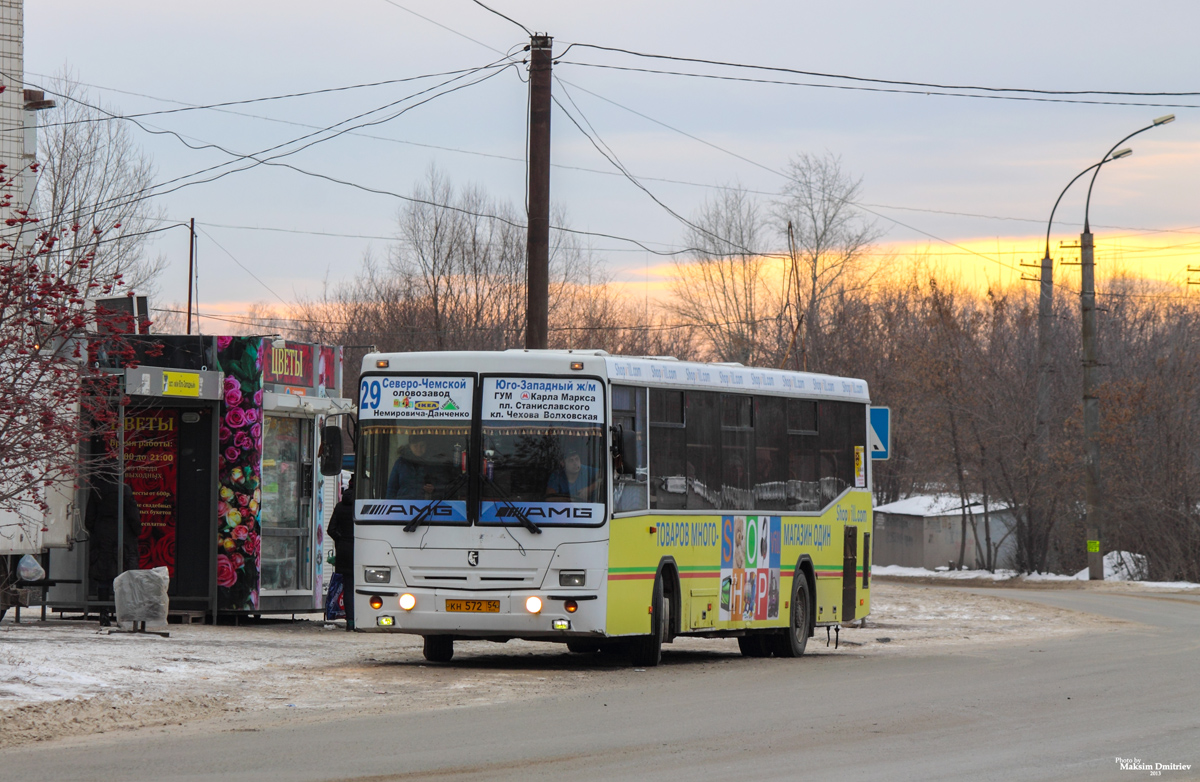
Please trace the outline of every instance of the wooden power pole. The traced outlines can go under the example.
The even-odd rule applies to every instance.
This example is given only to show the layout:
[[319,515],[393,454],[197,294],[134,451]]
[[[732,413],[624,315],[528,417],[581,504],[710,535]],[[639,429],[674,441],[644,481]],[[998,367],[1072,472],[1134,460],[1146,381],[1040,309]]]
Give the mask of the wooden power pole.
[[547,35],[535,35],[531,37],[529,76],[530,102],[527,243],[527,305],[525,345],[527,349],[546,349],[548,345],[548,306],[549,258],[551,98],[552,58],[552,38]]

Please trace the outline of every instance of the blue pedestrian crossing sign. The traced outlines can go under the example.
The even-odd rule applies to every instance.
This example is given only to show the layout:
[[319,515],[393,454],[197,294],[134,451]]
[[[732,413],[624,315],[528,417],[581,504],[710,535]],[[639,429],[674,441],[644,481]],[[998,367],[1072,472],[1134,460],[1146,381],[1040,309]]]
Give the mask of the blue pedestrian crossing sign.
[[890,458],[891,441],[890,432],[890,407],[877,407],[871,406],[869,410],[868,449],[872,460],[886,460]]

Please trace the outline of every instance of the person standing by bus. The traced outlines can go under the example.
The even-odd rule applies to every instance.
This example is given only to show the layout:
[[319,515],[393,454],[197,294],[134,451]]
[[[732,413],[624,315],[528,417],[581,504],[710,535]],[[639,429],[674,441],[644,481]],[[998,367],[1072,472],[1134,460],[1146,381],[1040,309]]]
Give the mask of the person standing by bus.
[[344,610],[347,632],[354,629],[353,591],[354,587],[354,519],[355,477],[351,476],[341,498],[333,509],[327,531],[334,543],[335,551],[335,566],[334,575],[330,583],[330,603],[340,596]]

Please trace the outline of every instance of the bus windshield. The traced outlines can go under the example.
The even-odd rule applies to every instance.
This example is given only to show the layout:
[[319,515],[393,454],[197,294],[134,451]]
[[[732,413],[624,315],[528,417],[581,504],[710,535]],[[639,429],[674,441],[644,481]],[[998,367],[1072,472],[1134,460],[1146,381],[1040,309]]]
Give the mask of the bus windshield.
[[485,377],[480,411],[483,455],[479,523],[533,522],[537,524],[602,524],[609,477],[604,441],[604,386],[600,380],[582,377]]
[[409,424],[372,424],[363,426],[360,433],[359,448],[364,467],[360,472],[362,483],[356,487],[356,499],[423,500],[466,500],[467,486],[464,476],[468,462],[469,426],[456,422],[423,421]]
[[364,376],[361,383],[357,453],[356,519],[370,523],[413,521],[466,523],[467,519],[468,473],[473,460],[470,451],[474,379],[463,376],[412,375],[408,376]]
[[482,493],[482,500],[532,502],[593,503],[603,502],[603,482],[607,475],[604,462],[603,432],[601,427],[569,424],[549,425],[526,425],[484,424],[483,429],[485,472]]

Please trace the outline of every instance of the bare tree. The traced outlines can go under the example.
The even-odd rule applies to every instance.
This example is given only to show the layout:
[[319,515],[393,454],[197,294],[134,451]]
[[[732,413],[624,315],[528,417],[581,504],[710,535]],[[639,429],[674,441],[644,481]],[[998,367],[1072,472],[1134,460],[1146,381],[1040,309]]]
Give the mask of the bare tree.
[[865,219],[855,204],[860,195],[861,179],[854,179],[843,170],[840,159],[830,154],[819,157],[801,152],[787,166],[788,182],[774,206],[776,227],[781,237],[788,240],[792,267],[788,278],[791,302],[798,318],[802,313],[804,340],[804,354],[824,359],[820,352],[823,329],[823,307],[827,300],[852,283],[865,287],[870,279],[856,279],[867,250],[883,234],[874,223]]
[[778,339],[778,317],[781,301],[779,280],[772,278],[771,261],[762,254],[766,231],[758,205],[746,191],[738,186],[723,189],[701,207],[686,234],[686,241],[692,249],[691,260],[676,263],[672,290],[674,297],[672,310],[682,322],[694,325],[710,346],[712,356],[718,360],[748,364],[768,363]]
[[166,263],[163,257],[147,257],[144,233],[160,224],[162,215],[149,196],[155,170],[149,159],[136,144],[126,123],[112,117],[116,113],[99,106],[67,72],[50,82],[58,106],[41,112],[38,155],[40,164],[35,208],[31,212],[40,219],[37,228],[63,238],[43,258],[44,266],[70,274],[70,281],[87,290],[92,283],[103,285],[115,282],[128,289],[147,290]]

